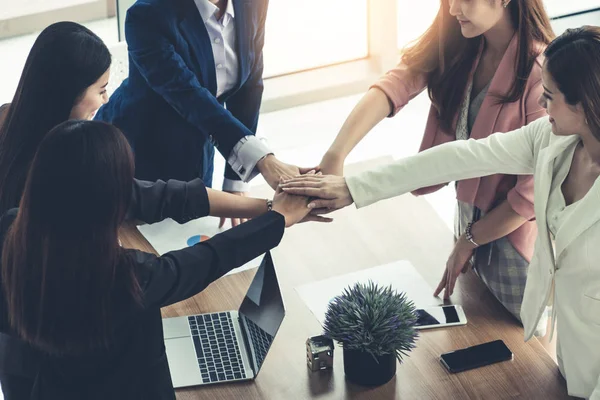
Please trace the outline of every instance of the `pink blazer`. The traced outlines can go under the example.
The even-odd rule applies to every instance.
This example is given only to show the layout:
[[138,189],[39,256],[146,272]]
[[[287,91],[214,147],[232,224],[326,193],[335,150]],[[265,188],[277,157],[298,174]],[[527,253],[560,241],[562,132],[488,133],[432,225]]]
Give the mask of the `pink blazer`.
[[[518,42],[516,34],[509,45],[492,80],[471,132],[471,138],[476,139],[484,138],[495,132],[508,132],[519,128],[547,114],[538,103],[538,99],[543,91],[541,77],[543,59],[541,55],[537,59],[528,78],[523,97],[512,103],[498,104],[494,94],[504,95],[508,92],[515,77]],[[457,199],[474,205],[486,212],[492,209],[506,198],[514,211],[529,221],[508,235],[508,239],[518,252],[530,262],[532,256],[537,232],[533,202],[533,176],[494,175],[460,181],[457,188]],[[394,105],[392,116],[398,112],[411,100],[426,88],[426,74],[415,75],[410,73],[405,65],[401,64],[384,75],[374,86],[383,91]],[[432,106],[430,110],[423,139],[419,151],[444,143],[455,140],[455,131],[447,132],[440,127],[436,109]],[[412,194],[421,195],[437,191],[445,185],[438,185],[417,190]],[[481,55],[481,48],[468,78],[472,79]]]

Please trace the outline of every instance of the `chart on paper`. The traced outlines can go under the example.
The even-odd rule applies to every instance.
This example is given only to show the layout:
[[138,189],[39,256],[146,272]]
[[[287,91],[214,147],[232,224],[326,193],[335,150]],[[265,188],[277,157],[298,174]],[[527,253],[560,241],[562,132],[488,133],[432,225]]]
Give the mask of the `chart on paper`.
[[[166,219],[160,222],[152,224],[138,226],[138,229],[146,239],[159,254],[162,255],[170,251],[179,250],[209,239],[227,229],[227,224],[225,228],[219,228],[219,218],[211,217],[204,217],[182,224],[180,224],[171,219]],[[245,270],[254,268],[259,266],[263,255],[236,269],[230,271],[227,275],[234,274]]]

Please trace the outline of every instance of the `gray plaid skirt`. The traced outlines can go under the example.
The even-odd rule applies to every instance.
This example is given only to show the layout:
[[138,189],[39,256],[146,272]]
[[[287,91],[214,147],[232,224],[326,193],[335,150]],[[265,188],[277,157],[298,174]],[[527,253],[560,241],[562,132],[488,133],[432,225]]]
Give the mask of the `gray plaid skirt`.
[[[520,312],[524,294],[529,263],[514,248],[506,236],[480,247],[476,250],[471,260],[474,270],[490,291],[507,310],[520,321]],[[458,201],[455,218],[455,236],[458,237],[464,233],[469,222],[478,220],[485,214],[476,207],[464,202]],[[544,336],[548,316],[544,314],[536,332],[537,336]]]

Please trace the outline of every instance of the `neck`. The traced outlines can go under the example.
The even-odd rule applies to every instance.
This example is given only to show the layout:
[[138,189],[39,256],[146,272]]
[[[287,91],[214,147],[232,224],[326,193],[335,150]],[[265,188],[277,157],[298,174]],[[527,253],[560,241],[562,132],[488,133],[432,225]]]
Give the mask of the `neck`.
[[227,4],[227,0],[209,0],[209,2],[210,2],[221,9],[224,10]]
[[582,141],[584,150],[589,157],[592,162],[600,167],[600,142],[593,134],[589,133],[590,134],[585,134],[579,135]]
[[221,20],[220,19],[223,15],[225,12],[227,5],[227,1],[229,0],[209,0],[211,3],[218,7],[219,11],[217,13],[217,20]]
[[514,28],[507,12],[506,12],[504,17],[493,27],[483,34],[485,41],[485,51],[492,56],[501,58],[503,56],[515,33],[515,28]]

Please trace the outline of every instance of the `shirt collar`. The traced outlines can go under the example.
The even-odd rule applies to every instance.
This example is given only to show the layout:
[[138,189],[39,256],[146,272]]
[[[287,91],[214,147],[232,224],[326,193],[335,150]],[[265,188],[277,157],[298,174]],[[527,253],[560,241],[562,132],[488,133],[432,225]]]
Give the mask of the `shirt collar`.
[[[194,0],[197,7],[202,18],[204,23],[205,23],[218,11],[218,7],[212,3],[208,0]],[[223,25],[225,26],[235,17],[235,13],[233,5],[233,0],[228,0],[225,12],[223,18]]]

